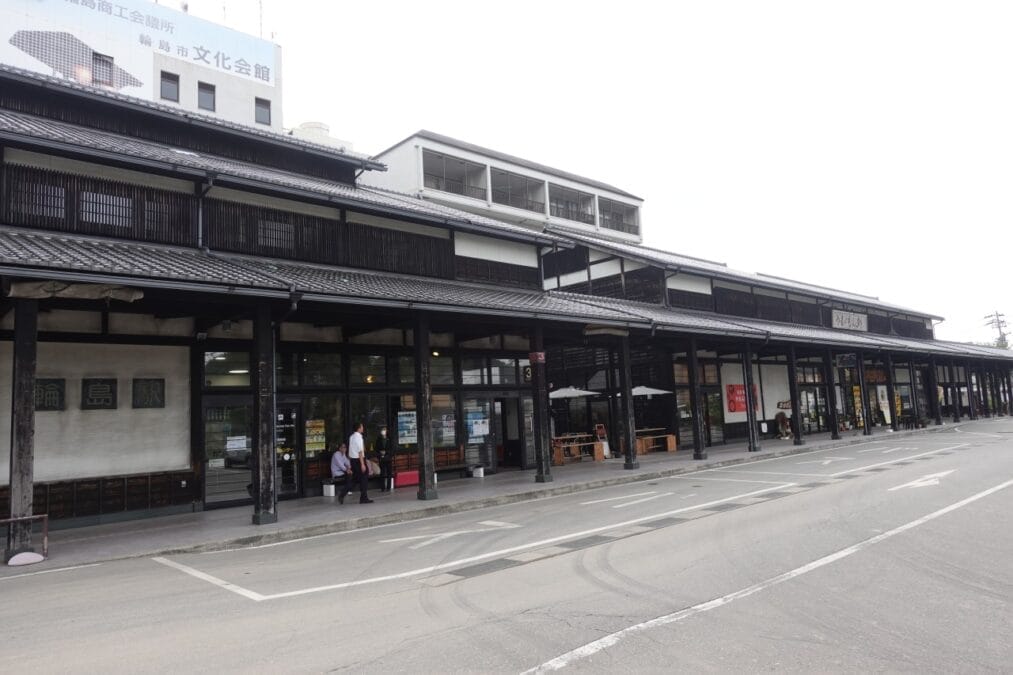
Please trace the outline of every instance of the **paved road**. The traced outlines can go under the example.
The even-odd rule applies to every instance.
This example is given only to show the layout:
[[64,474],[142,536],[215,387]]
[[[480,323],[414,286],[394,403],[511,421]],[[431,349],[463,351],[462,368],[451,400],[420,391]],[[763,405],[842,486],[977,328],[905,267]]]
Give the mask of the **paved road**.
[[111,562],[89,567],[0,579],[0,622],[6,628],[0,659],[22,670],[147,671],[478,671],[519,672],[542,669],[666,671],[828,671],[1009,672],[1013,659],[1008,627],[1013,625],[1013,422],[999,421],[934,434],[869,443],[425,520],[244,550]]

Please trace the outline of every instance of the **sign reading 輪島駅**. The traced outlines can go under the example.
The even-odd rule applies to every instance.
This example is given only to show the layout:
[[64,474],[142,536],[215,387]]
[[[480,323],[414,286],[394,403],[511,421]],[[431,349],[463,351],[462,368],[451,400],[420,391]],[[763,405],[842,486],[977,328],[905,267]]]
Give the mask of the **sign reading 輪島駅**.
[[834,309],[832,312],[832,328],[837,329],[850,330],[868,332],[868,315]]

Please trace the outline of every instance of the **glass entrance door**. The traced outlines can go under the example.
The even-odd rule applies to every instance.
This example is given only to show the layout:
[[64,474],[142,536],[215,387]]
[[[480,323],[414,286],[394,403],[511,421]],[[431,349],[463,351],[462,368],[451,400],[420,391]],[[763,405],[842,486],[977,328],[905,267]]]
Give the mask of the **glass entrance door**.
[[247,487],[252,483],[252,442],[253,436],[252,403],[248,397],[205,397],[203,409],[204,433],[204,480],[205,504],[209,506],[251,499]]
[[723,417],[723,401],[721,389],[703,388],[705,420],[705,426],[707,437],[707,446],[724,443],[723,426],[724,422]]
[[465,461],[470,466],[483,466],[492,472],[496,470],[498,464],[496,451],[497,435],[496,430],[501,423],[500,419],[501,415],[496,415],[496,407],[493,400],[482,398],[466,398],[462,400],[463,406],[465,445]]
[[277,474],[276,473],[277,491],[279,498],[298,496],[300,492],[300,470],[302,449],[301,445],[302,435],[298,433],[300,426],[300,408],[296,403],[277,406],[275,436],[275,443]]

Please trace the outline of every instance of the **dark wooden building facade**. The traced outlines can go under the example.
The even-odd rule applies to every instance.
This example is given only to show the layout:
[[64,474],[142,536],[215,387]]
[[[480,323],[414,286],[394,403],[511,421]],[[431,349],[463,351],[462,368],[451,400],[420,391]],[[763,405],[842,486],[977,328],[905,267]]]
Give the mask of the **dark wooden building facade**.
[[[1010,398],[1008,353],[933,340],[932,317],[854,295],[767,277],[746,278],[715,264],[560,230],[535,231],[358,183],[358,174],[385,168],[370,159],[0,67],[0,410],[4,473],[0,477],[0,506],[14,518],[45,512],[54,520],[81,523],[253,502],[255,523],[275,520],[277,500],[319,495],[331,452],[358,420],[367,424],[367,443],[386,425],[399,444],[398,468],[420,471],[419,498],[436,498],[435,472],[513,466],[550,481],[549,434],[603,423],[632,470],[635,427],[665,428],[702,458],[708,446],[741,436],[757,448],[762,421],[772,424],[779,409],[791,416],[796,442],[815,431],[1004,413]],[[569,384],[601,393],[600,397],[549,402],[548,391]],[[29,524],[17,524],[8,537],[8,555],[26,547]],[[878,415],[882,397],[901,403],[898,414]],[[672,393],[634,398],[636,385]]]

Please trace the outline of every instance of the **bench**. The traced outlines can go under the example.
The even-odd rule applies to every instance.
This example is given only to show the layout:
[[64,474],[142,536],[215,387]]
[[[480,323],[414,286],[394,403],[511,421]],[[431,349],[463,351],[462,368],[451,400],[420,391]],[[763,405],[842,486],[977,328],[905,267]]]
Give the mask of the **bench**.
[[676,439],[674,434],[669,434],[665,428],[654,428],[652,429],[640,429],[635,432],[636,438],[635,442],[636,454],[639,455],[657,451],[675,452],[677,448]]

